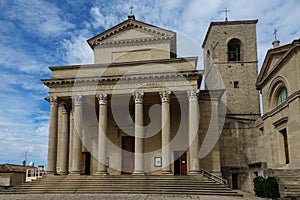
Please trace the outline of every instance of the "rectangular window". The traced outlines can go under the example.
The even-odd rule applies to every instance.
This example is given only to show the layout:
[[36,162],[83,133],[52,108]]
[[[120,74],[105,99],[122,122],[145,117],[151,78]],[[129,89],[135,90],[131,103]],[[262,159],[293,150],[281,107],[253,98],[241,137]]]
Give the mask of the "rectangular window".
[[239,81],[234,81],[234,88],[239,88]]

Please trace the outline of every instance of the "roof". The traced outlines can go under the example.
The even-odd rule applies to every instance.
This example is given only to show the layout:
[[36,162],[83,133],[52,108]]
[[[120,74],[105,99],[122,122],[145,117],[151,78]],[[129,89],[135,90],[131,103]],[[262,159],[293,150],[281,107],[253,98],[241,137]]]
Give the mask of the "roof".
[[[300,39],[296,40],[295,39],[292,43],[274,48],[268,50],[267,54],[264,61],[257,80],[256,85],[257,89],[260,90],[262,86],[270,75],[274,73],[277,69],[281,67],[283,62],[288,58],[295,49],[300,47]],[[275,55],[280,55],[280,59],[272,65],[271,66],[271,61],[272,61]]]
[[134,28],[138,28],[149,33],[157,35],[163,38],[166,38],[171,37],[171,38],[175,37],[176,33],[170,30],[165,29],[149,24],[136,20],[135,21],[135,16],[132,15],[128,16],[128,19],[105,31],[87,40],[88,44],[93,48],[98,45],[102,41],[125,30],[128,29]]
[[18,165],[12,164],[0,164],[0,173],[3,172],[26,172],[26,169],[32,169],[37,167],[29,166]]
[[232,25],[249,24],[255,24],[259,21],[257,19],[255,20],[247,20],[233,21],[229,21],[215,22],[211,22],[205,37],[203,44],[202,43],[202,48],[204,48],[206,42],[209,34],[210,34],[210,32],[213,26],[225,26]]

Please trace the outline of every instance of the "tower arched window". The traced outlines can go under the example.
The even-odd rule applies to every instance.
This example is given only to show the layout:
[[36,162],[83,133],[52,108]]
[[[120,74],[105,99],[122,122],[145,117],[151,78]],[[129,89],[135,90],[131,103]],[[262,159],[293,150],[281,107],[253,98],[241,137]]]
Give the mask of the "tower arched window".
[[227,47],[228,61],[240,61],[241,59],[240,51],[241,45],[241,41],[237,39],[232,39],[228,42]]
[[277,105],[279,105],[283,103],[285,100],[286,102],[287,95],[287,91],[286,87],[282,87],[279,92],[277,98]]

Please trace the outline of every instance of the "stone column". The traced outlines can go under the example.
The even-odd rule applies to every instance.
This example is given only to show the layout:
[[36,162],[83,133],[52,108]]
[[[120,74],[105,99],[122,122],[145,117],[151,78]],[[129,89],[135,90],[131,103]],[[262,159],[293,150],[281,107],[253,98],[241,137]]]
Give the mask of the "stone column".
[[172,174],[171,165],[171,148],[170,144],[171,140],[171,136],[170,107],[170,99],[171,91],[161,91],[160,94],[162,105],[162,172],[160,173],[165,174]]
[[107,158],[106,147],[107,126],[107,94],[98,94],[100,95],[96,95],[96,96],[99,101],[99,119],[98,138],[98,171],[95,173],[98,175],[107,175],[106,158]]
[[189,120],[188,126],[189,148],[189,174],[193,175],[194,174],[200,174],[199,159],[199,144],[198,129],[200,117],[199,112],[198,96],[197,92],[192,90],[187,92],[188,97],[189,101],[189,117],[188,122]]
[[62,126],[61,145],[61,175],[67,175],[68,173],[69,154],[69,139],[70,115],[70,109],[67,104],[63,103],[62,102],[61,108],[62,106]]
[[56,174],[57,154],[57,147],[58,127],[58,100],[57,96],[50,96],[46,98],[47,100],[50,104],[50,114],[49,129],[48,148],[47,168],[47,174],[52,174],[52,175]]
[[144,136],[143,117],[143,99],[144,93],[142,92],[136,92],[132,95],[134,96],[135,104],[135,165],[133,174],[136,175],[145,175],[144,169],[143,140]]
[[71,174],[78,175],[82,174],[81,173],[82,150],[81,135],[82,129],[82,124],[81,126],[82,120],[82,96],[80,95],[76,95],[72,97],[73,103],[74,108],[73,106],[74,111],[73,115],[74,119],[74,123],[73,142],[73,158]]

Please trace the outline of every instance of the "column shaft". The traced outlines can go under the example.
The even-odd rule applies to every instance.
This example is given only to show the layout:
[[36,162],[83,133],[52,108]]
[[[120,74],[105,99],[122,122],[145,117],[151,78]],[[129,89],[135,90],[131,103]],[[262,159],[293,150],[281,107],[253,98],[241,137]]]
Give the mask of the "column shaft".
[[162,174],[172,174],[171,165],[171,148],[170,144],[171,140],[171,131],[170,112],[170,98],[171,92],[169,91],[164,91],[160,93],[162,104]]
[[63,104],[62,107],[63,111],[62,112],[62,126],[61,145],[61,175],[65,175],[68,174],[69,153],[69,128],[70,116],[69,109],[66,104]]
[[143,175],[145,174],[144,170],[144,166],[143,143],[144,134],[143,119],[143,97],[144,93],[142,92],[136,92],[135,94],[134,92],[135,104],[135,166],[133,174],[136,175]]
[[189,157],[190,161],[189,166],[189,174],[199,174],[200,172],[199,159],[199,143],[198,130],[199,122],[200,118],[199,111],[198,97],[196,92],[194,91],[188,91],[189,105],[189,121],[188,125],[189,133],[188,135],[189,139]]
[[82,120],[82,101],[81,103],[82,96],[73,96],[72,99],[74,103],[74,123],[73,142],[73,156],[72,169],[71,174],[78,175],[82,174],[81,173],[82,150],[81,135],[82,129],[82,124],[81,126]]
[[107,175],[107,168],[106,163],[107,153],[106,146],[107,126],[107,94],[101,94],[96,96],[98,98],[99,102],[99,120],[98,139],[98,170],[96,174],[101,175]]
[[50,105],[50,115],[49,130],[48,149],[47,168],[47,174],[56,174],[57,154],[57,147],[58,127],[58,108],[57,97],[55,96],[50,96],[46,98],[49,101]]

